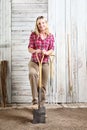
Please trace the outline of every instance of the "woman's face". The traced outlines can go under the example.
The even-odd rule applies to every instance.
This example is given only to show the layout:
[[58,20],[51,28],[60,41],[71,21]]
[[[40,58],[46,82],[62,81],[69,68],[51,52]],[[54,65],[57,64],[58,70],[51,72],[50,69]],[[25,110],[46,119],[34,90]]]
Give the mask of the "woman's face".
[[46,30],[47,24],[45,20],[46,19],[38,19],[37,22],[37,26],[39,31],[42,32]]

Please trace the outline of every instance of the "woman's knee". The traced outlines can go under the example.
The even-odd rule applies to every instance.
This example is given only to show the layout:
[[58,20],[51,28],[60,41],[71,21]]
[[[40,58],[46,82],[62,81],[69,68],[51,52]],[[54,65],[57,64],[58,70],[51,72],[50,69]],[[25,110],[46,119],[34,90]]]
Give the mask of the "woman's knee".
[[29,77],[33,76],[37,76],[37,72],[34,70],[30,70],[29,73]]

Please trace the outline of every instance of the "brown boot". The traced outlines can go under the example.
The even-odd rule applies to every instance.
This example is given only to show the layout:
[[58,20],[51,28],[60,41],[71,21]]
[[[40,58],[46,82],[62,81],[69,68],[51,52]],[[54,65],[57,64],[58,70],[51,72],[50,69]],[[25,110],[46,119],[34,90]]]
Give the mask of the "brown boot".
[[38,104],[37,99],[33,99],[32,104],[33,102],[33,105],[37,104],[37,102]]

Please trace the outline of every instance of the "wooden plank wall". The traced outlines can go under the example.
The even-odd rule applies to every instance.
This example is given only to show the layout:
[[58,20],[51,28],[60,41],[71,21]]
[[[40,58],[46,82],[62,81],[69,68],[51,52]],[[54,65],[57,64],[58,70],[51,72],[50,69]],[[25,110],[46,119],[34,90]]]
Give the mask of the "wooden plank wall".
[[28,78],[28,64],[31,55],[28,53],[28,49],[27,48],[29,40],[29,36],[31,32],[34,28],[35,22],[37,16],[44,15],[46,18],[47,16],[47,12],[48,6],[47,0],[16,0],[12,0],[12,102],[18,102],[22,103],[31,102],[31,90]]
[[87,0],[31,0],[0,0],[0,39],[0,60],[4,60],[5,59],[9,61],[9,65],[8,88],[8,100],[9,102],[18,103],[22,103],[31,102],[31,90],[28,78],[28,64],[31,55],[29,54],[27,49],[29,38],[29,36],[31,32],[34,28],[35,22],[37,16],[42,15],[46,16],[48,19],[49,25],[51,28],[51,30],[55,37],[55,51],[54,70],[54,74],[52,86],[50,86],[50,82],[48,83],[47,94],[47,101],[50,103],[67,102],[87,102],[87,93],[86,95],[87,89],[87,10],[86,6],[87,4]]

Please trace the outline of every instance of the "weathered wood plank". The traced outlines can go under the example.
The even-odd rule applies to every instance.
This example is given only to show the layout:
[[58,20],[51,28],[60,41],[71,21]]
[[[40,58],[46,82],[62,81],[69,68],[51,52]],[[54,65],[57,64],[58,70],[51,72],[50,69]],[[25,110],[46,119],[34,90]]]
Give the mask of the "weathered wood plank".
[[[55,79],[56,75],[56,61],[55,63],[56,57],[50,57],[50,68],[49,79],[48,83],[47,87],[48,85],[47,90],[47,102],[52,103],[57,103],[57,98],[56,93],[57,95],[56,84],[56,77]],[[55,34],[56,36],[55,32],[56,28],[55,23],[56,14],[55,16],[56,12],[56,9],[55,11],[56,7],[56,1],[50,0],[48,0],[48,19],[49,27],[51,32],[54,36],[55,39]],[[56,39],[55,40],[56,42]]]
[[[57,72],[57,87],[56,85],[57,89],[57,96],[56,94],[57,98],[57,101],[60,102],[66,102],[66,83],[65,79],[66,81],[65,71],[66,73],[65,68],[65,0],[60,0],[62,1],[58,0],[58,1],[56,0],[56,26],[57,24],[56,33],[56,56]],[[61,11],[61,16],[60,14]]]
[[20,31],[18,30],[25,31],[29,31],[30,30],[31,31],[34,26],[32,25],[33,26],[28,25],[30,26],[24,26],[20,27],[16,26],[17,27],[12,27],[12,30],[17,30]]
[[72,88],[72,102],[78,102],[79,100],[79,94],[78,79],[78,34],[77,25],[77,21],[76,17],[78,16],[78,10],[77,6],[78,4],[78,0],[76,2],[75,0],[71,2],[71,8],[72,6],[71,11],[71,20],[72,18],[71,27],[71,34],[72,32],[71,41],[71,46],[72,52],[71,56],[72,64],[72,83],[73,81],[71,88],[72,86],[71,90]]
[[71,0],[68,1],[68,0],[66,2],[66,26],[65,24],[66,28],[65,32],[66,34],[65,33],[66,37],[66,60],[65,58],[66,66],[66,101],[68,102],[72,102],[72,92],[73,94],[72,89],[72,56],[71,58],[72,54],[72,50],[71,52],[72,48],[71,41],[71,19],[70,18],[71,14],[71,10],[70,12],[71,8]]
[[29,39],[25,40],[27,39],[20,39],[22,40],[18,39],[14,39],[13,41],[13,45],[19,44],[18,45],[23,44],[27,45],[25,44],[29,43]]
[[[13,40],[21,40],[19,41],[24,40],[30,41],[29,40],[29,35],[28,34],[22,35],[18,35],[16,33],[12,39]],[[21,46],[20,42],[19,44],[18,42],[13,45],[15,46],[16,45],[20,45]],[[26,46],[28,46],[27,43],[29,42],[21,44],[24,45],[23,44]]]
[[[12,12],[12,18],[26,18],[27,17],[31,19],[29,20],[35,21],[36,17],[41,15],[41,12],[39,13],[40,12],[36,13],[31,12],[27,13],[23,13],[25,12],[19,14],[14,12],[13,14]],[[47,13],[43,13],[43,16],[47,17]]]
[[84,0],[83,1],[79,0],[78,13],[78,78],[79,84],[78,82],[79,88],[79,102],[87,102],[87,92],[86,94],[87,88],[86,86],[87,82],[87,75],[86,64],[85,49],[85,44],[87,44],[86,41],[85,33],[85,29],[87,22],[85,18],[86,18],[86,13],[87,13],[85,9],[87,8],[83,8],[87,5],[85,5],[87,2]]
[[36,4],[32,4],[28,3],[30,4],[12,4],[12,9],[15,10],[22,10],[20,11],[24,10],[28,10],[27,11],[31,9],[37,10],[40,9],[47,9],[47,4],[43,3],[45,4],[38,4],[34,3]]
[[26,4],[24,3],[29,4],[27,3],[31,4],[29,3],[34,4],[36,3],[36,4],[40,3],[44,3],[42,4],[49,2],[46,0],[31,0],[33,1],[29,0],[22,0],[24,1],[20,0],[12,0],[12,4],[16,3],[14,4],[20,3],[20,4],[22,3]]
[[[25,82],[26,79],[22,79],[21,81],[19,80],[16,80],[14,77],[13,84],[14,85],[13,89],[15,89],[15,90],[19,88],[20,89],[25,89],[23,88],[28,89],[31,91],[30,88],[30,84],[28,80]],[[16,81],[17,81],[17,85],[16,86]],[[28,78],[27,77],[27,79],[28,79]],[[19,87],[18,88],[18,86],[19,86]],[[24,86],[25,86],[25,87],[24,88]]]
[[29,104],[32,100],[31,95],[29,96],[12,96],[12,103],[28,103],[29,101]]

